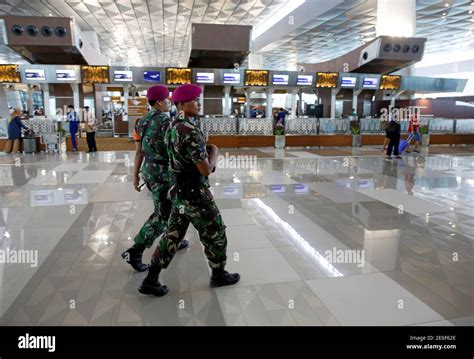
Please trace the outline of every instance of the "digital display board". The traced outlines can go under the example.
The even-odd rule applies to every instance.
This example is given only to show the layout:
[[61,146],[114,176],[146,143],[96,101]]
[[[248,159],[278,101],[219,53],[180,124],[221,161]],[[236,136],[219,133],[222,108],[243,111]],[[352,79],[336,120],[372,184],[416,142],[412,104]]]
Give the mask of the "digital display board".
[[244,81],[245,86],[257,86],[255,87],[264,86],[268,86],[268,83],[269,71],[265,70],[245,70],[245,83]]
[[311,75],[298,75],[297,80],[297,85],[302,86],[312,86],[313,82],[313,76]]
[[401,76],[393,75],[383,75],[381,80],[380,89],[385,90],[397,90],[400,88],[401,82]]
[[363,81],[363,86],[361,87],[368,89],[378,89],[378,78],[369,78],[365,77]]
[[271,185],[270,188],[271,192],[278,195],[285,194],[286,192],[286,186],[284,185]]
[[0,82],[15,83],[19,83],[21,82],[21,78],[20,74],[19,67],[18,65],[0,65]]
[[215,75],[214,73],[198,72],[196,75],[196,81],[197,83],[210,84],[214,84]]
[[295,194],[308,194],[310,191],[309,187],[307,185],[303,184],[294,184],[294,190]]
[[348,88],[354,88],[356,85],[357,79],[358,78],[354,77],[343,76],[341,80],[341,87]]
[[161,72],[159,71],[144,71],[143,74],[143,78],[145,82],[160,82],[161,80]]
[[25,73],[25,80],[34,81],[44,81],[46,80],[45,71],[42,69],[25,69],[24,75]]
[[288,85],[289,83],[289,75],[281,74],[274,74],[273,77],[272,84],[275,85]]
[[76,80],[76,74],[75,70],[63,69],[61,70],[56,70],[56,79],[60,81],[72,81]]
[[338,87],[338,83],[339,75],[338,73],[324,72],[318,72],[317,74],[316,87],[321,88],[334,88]]
[[118,70],[114,70],[114,80],[120,82],[132,82],[133,80],[133,75],[132,71]]
[[82,75],[82,79],[83,83],[110,83],[109,74],[109,66],[81,66]]
[[240,73],[224,73],[223,78],[223,83],[226,84],[240,84],[241,78],[241,77]]
[[167,68],[166,71],[166,83],[169,85],[176,85],[191,84],[192,82],[192,70],[189,68]]

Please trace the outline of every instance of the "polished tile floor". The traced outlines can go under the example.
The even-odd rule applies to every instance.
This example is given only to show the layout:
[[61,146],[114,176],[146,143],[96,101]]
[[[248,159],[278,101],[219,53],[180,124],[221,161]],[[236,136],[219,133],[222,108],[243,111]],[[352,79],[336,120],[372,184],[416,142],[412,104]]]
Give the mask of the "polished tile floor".
[[[149,192],[135,192],[132,187],[133,152],[109,152],[50,155],[0,155],[0,325],[286,325],[295,326],[408,325],[474,325],[473,263],[474,217],[474,151],[464,150],[458,154],[426,154],[405,156],[403,160],[386,161],[375,149],[322,152],[301,149],[292,151],[260,149],[249,151],[229,151],[232,155],[257,156],[256,167],[220,168],[211,178],[214,194],[227,226],[229,270],[241,272],[242,280],[236,287],[209,289],[210,273],[194,228],[188,231],[189,249],[178,254],[168,270],[163,273],[162,280],[171,290],[163,299],[139,295],[136,289],[146,274],[133,272],[121,259],[120,253],[131,245],[133,237],[153,209]],[[8,255],[13,250],[38,254],[37,262],[17,263]],[[144,256],[148,262],[152,253],[148,249]]]

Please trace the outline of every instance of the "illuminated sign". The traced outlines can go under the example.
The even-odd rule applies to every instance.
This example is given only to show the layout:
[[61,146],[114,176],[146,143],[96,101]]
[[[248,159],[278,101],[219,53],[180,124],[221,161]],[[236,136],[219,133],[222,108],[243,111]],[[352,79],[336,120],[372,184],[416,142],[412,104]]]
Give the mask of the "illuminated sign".
[[224,78],[223,83],[226,84],[240,84],[241,78],[241,77],[240,73],[224,73]]
[[20,74],[19,67],[18,65],[0,65],[0,82],[19,83],[21,82],[21,78]]
[[196,82],[199,83],[210,84],[214,84],[214,80],[215,76],[214,73],[210,73],[198,72],[196,75]]
[[383,75],[382,78],[381,82],[380,89],[385,90],[397,90],[400,88],[401,82],[401,76],[393,75]]
[[120,82],[132,82],[133,80],[133,76],[132,71],[114,70],[114,80]]
[[192,70],[188,68],[167,68],[166,71],[167,76],[166,77],[166,83],[169,85],[176,85],[191,84],[192,82]]
[[298,75],[297,80],[297,85],[302,86],[312,86],[313,82],[313,76],[311,75]]
[[34,81],[44,81],[46,80],[45,71],[42,69],[25,69],[25,80]]
[[272,80],[273,85],[288,85],[289,83],[289,75],[278,74],[274,74],[273,77],[273,82]]
[[81,67],[82,75],[82,79],[83,83],[110,83],[109,76],[109,67],[107,66],[83,66]]
[[61,69],[63,70],[56,70],[56,79],[60,81],[72,81],[76,80],[76,75],[75,70]]
[[363,88],[372,89],[377,89],[378,87],[378,78],[364,78],[363,83]]
[[338,73],[322,72],[318,72],[317,74],[317,78],[316,87],[321,88],[334,88],[338,87],[338,81],[339,75]]
[[268,86],[268,83],[269,71],[265,70],[246,70],[245,73],[245,86]]
[[356,85],[357,78],[355,77],[349,77],[344,76],[341,80],[341,87],[350,88],[354,88]]
[[286,192],[286,186],[284,185],[272,185],[271,184],[270,189],[273,193],[278,195],[285,194]]
[[303,184],[294,184],[294,190],[295,194],[308,194],[310,191],[309,187],[307,185]]
[[159,71],[144,71],[143,73],[144,81],[147,82],[160,82],[161,80],[161,72]]

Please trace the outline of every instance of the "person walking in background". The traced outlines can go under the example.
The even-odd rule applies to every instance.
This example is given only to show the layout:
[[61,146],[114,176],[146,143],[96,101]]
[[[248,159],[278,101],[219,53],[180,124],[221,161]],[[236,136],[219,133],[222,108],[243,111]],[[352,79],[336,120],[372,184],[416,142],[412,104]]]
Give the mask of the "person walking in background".
[[[409,126],[408,130],[409,134],[407,141],[409,143],[415,139],[415,143],[414,152],[419,153],[421,136],[420,137],[419,129],[420,125],[419,124],[419,120],[417,114],[415,113],[410,119]],[[410,154],[409,148],[405,151]]]
[[96,120],[94,114],[90,111],[89,106],[84,106],[85,112],[85,119],[87,142],[89,150],[88,153],[95,152],[97,151],[95,136],[96,128]]
[[15,108],[11,114],[11,117],[8,126],[8,139],[4,149],[4,153],[17,153],[20,151],[21,131],[22,128],[27,130],[28,129],[21,121],[21,116],[22,112],[21,109]]
[[[390,121],[386,129],[386,136],[389,140],[387,151],[387,160],[392,160],[392,153],[394,153],[396,159],[401,159],[399,153],[399,149],[401,133],[401,127],[397,120],[392,112]],[[393,109],[396,111],[398,109]]]
[[72,151],[75,152],[78,150],[77,145],[77,138],[76,138],[79,127],[79,119],[73,105],[69,105],[68,108],[68,112],[67,117],[69,124],[69,128],[71,137],[72,147]]

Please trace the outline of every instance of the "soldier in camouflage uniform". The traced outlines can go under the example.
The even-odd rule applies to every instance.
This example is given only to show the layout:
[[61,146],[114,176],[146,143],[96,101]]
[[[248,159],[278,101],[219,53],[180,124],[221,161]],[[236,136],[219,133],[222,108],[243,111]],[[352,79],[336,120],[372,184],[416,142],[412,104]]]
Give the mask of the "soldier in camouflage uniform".
[[[141,228],[134,240],[135,244],[121,255],[134,269],[141,272],[146,270],[149,267],[142,262],[142,256],[145,249],[151,247],[156,239],[163,233],[166,227],[171,210],[171,203],[167,196],[170,184],[170,178],[168,169],[169,163],[168,154],[165,146],[164,139],[167,130],[171,121],[167,113],[171,104],[169,98],[169,91],[165,86],[157,85],[150,88],[147,93],[147,97],[152,110],[138,123],[138,136],[141,142],[141,150],[144,157],[144,163],[142,166],[142,176],[148,188],[153,195],[154,209],[153,213]],[[179,245],[179,250],[188,246],[187,240],[182,240]]]
[[215,168],[218,150],[216,146],[206,146],[202,132],[193,122],[194,117],[198,115],[199,109],[197,99],[202,91],[198,85],[183,85],[175,90],[173,94],[173,100],[177,105],[180,113],[170,126],[166,138],[167,147],[170,161],[170,168],[172,179],[169,195],[172,202],[172,208],[167,228],[161,240],[154,253],[148,274],[139,289],[140,293],[161,296],[165,295],[168,291],[167,287],[160,284],[159,277],[161,270],[168,267],[177,250],[180,239],[190,223],[197,229],[212,271],[211,282],[211,287],[217,287],[236,284],[240,278],[238,273],[231,274],[225,271],[227,242],[223,220],[210,192],[208,178]]

